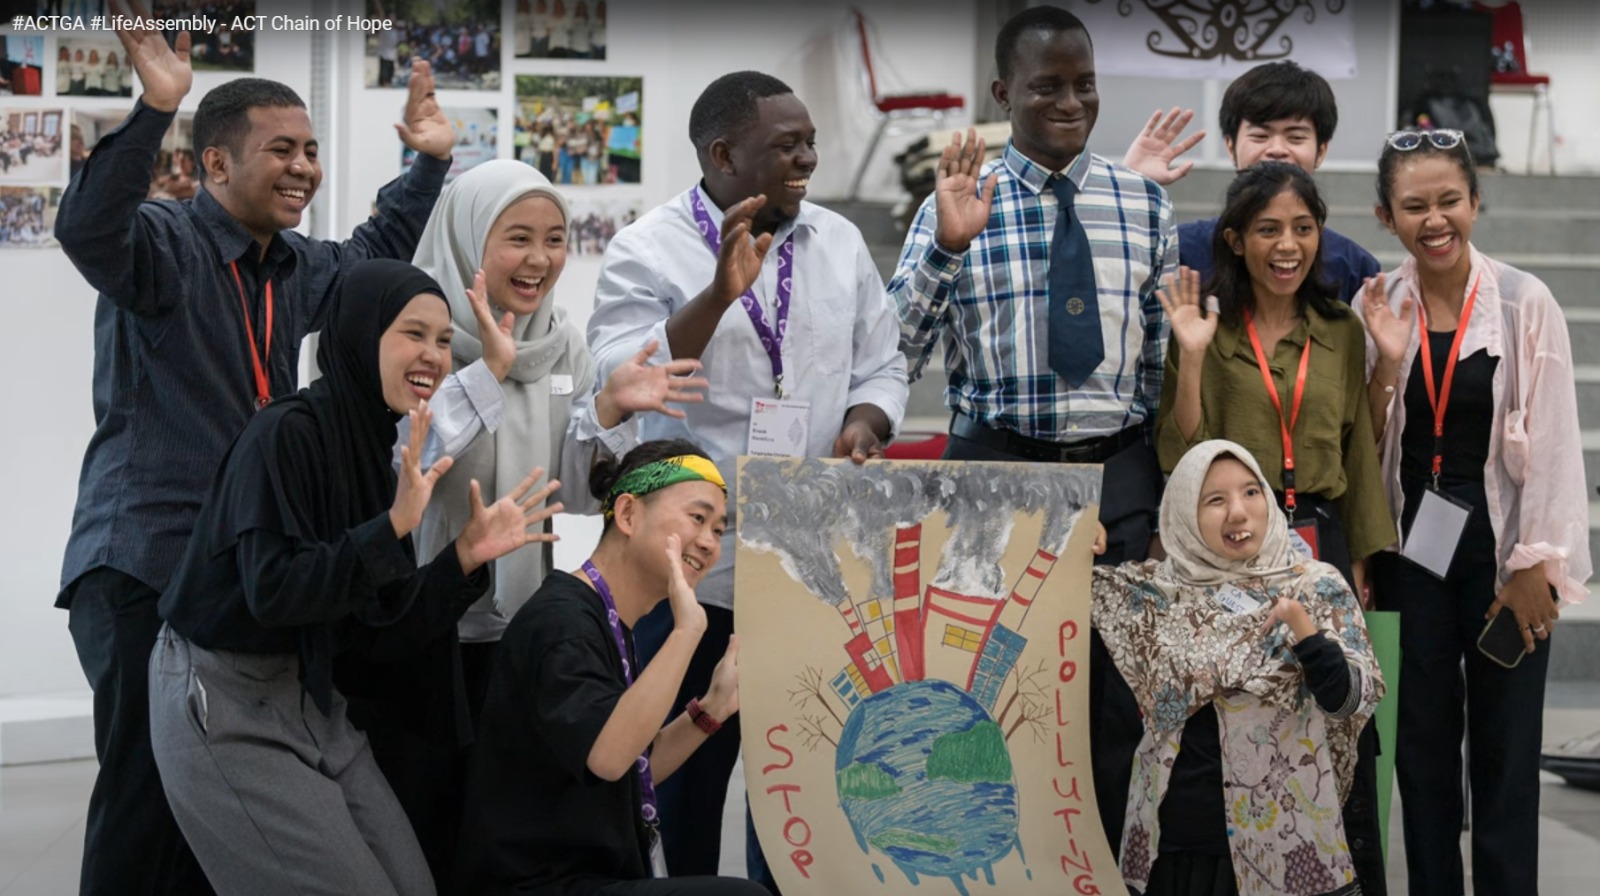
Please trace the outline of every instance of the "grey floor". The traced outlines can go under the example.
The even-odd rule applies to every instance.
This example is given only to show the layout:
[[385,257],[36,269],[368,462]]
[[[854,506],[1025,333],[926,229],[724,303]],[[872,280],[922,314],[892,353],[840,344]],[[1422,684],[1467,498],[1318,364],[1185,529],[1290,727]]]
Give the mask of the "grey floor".
[[[96,765],[91,761],[0,768],[0,896],[61,896],[75,892],[84,831],[83,809],[92,785]],[[1546,774],[1542,788],[1540,832],[1541,893],[1545,896],[1593,896],[1600,888],[1600,793],[1575,790]],[[1563,682],[1550,685],[1545,714],[1545,741],[1552,744],[1600,729],[1600,684]],[[723,864],[725,873],[742,874],[744,856],[742,774],[736,774],[725,814]],[[1406,893],[1404,855],[1397,814],[1391,832],[1389,872],[1392,894]]]

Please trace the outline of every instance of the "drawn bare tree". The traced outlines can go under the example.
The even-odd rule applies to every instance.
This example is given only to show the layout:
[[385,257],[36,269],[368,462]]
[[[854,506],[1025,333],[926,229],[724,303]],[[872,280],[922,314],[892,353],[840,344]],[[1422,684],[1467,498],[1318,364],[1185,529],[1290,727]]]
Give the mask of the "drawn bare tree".
[[[1036,742],[1042,742],[1046,732],[1042,721],[1049,712],[1049,699],[1045,687],[1049,680],[1049,669],[1047,661],[1041,660],[1036,667],[1026,670],[1021,667],[1013,668],[1007,679],[1011,692],[997,719],[997,723],[1004,732],[1004,738],[1008,743],[1013,735],[1026,724],[1032,732]],[[1015,718],[1008,723],[1013,709],[1018,710]]]
[[[824,688],[821,670],[812,666],[808,666],[794,676],[800,686],[788,692],[790,702],[800,709],[806,709],[817,703],[842,731],[844,723],[827,698]],[[801,716],[800,727],[806,738],[805,747],[814,751],[823,740],[837,748],[837,739],[828,734],[826,728],[829,719],[820,713]]]

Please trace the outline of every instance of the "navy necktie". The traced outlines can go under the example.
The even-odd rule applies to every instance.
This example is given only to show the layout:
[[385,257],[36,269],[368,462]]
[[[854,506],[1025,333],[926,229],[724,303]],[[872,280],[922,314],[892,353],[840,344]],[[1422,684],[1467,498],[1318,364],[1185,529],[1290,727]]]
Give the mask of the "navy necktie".
[[1091,248],[1085,230],[1077,218],[1074,207],[1075,185],[1064,173],[1052,176],[1050,184],[1060,204],[1050,251],[1048,274],[1048,314],[1049,320],[1048,365],[1071,387],[1079,388],[1103,361],[1105,352]]

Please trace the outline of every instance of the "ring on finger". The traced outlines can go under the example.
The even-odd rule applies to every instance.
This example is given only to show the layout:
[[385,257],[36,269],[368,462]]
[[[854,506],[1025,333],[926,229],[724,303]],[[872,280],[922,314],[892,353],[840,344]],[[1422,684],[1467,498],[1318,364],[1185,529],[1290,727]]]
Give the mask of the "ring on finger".
[[1546,626],[1542,624],[1534,626],[1529,626],[1530,630],[1535,633],[1542,633],[1546,631]]

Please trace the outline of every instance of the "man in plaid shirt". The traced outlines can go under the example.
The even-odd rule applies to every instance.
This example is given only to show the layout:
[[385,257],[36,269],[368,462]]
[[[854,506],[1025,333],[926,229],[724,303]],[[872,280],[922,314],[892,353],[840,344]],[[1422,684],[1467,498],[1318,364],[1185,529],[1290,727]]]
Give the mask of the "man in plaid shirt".
[[[919,210],[888,289],[895,302],[913,380],[921,375],[938,336],[943,335],[948,369],[946,404],[954,412],[945,459],[1087,463],[1105,465],[1100,517],[1108,532],[1108,551],[1095,562],[1116,563],[1147,557],[1153,539],[1162,479],[1147,433],[1157,414],[1168,328],[1155,293],[1158,282],[1177,270],[1178,250],[1172,204],[1156,182],[1086,151],[1098,108],[1091,38],[1079,19],[1057,7],[1033,7],[1012,18],[998,33],[993,97],[1008,114],[1013,132],[1003,157],[985,165],[983,141],[957,136],[942,156],[936,190]],[[1108,838],[1116,850],[1140,723],[1134,701],[1095,635],[1090,656],[1096,792]]]

